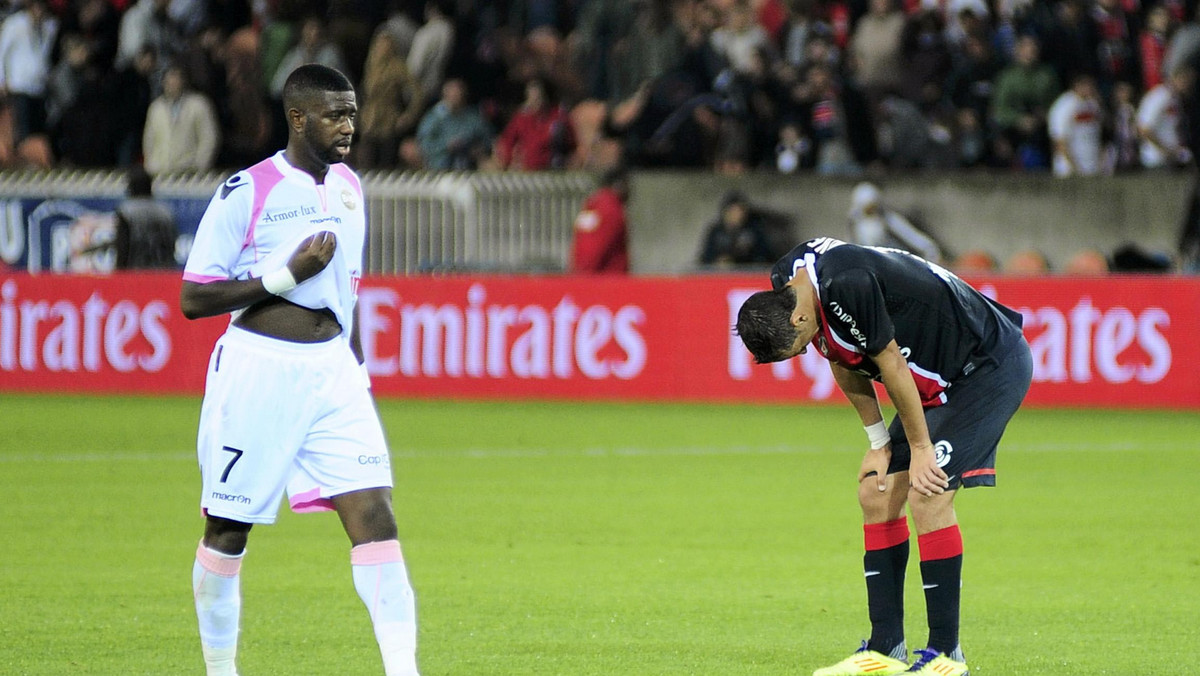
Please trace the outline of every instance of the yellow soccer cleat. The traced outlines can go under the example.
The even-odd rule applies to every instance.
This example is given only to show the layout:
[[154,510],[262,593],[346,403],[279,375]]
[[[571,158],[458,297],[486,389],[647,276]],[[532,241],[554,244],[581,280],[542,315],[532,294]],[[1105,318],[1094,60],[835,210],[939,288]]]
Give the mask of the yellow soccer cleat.
[[[909,669],[907,673],[921,674],[927,676],[970,676],[967,664],[953,659],[938,651],[926,648],[915,651],[917,659]],[[961,652],[956,649],[956,653]]]
[[909,665],[905,662],[867,648],[865,640],[859,650],[849,657],[834,665],[813,671],[813,676],[888,676],[905,673],[908,669]]

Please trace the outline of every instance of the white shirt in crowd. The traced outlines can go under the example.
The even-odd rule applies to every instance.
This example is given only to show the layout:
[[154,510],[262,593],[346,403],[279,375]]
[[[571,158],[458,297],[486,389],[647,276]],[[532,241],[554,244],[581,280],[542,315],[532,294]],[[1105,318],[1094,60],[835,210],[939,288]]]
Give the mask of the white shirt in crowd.
[[1095,175],[1101,172],[1101,159],[1102,111],[1097,101],[1082,97],[1071,90],[1067,90],[1057,98],[1048,113],[1048,127],[1051,140],[1063,143],[1073,162],[1074,168],[1056,145],[1053,162],[1054,176],[1085,175]]
[[1181,140],[1180,129],[1182,109],[1179,99],[1167,84],[1163,83],[1156,86],[1144,95],[1137,110],[1137,123],[1139,130],[1144,129],[1152,132],[1168,152],[1164,152],[1147,140],[1141,141],[1140,156],[1143,167],[1155,168],[1168,166],[1178,159],[1168,153],[1172,150],[1180,147]]
[[27,9],[9,16],[0,28],[0,87],[10,92],[35,97],[44,97],[50,70],[50,56],[58,31],[58,20],[48,15],[39,27],[35,27]]

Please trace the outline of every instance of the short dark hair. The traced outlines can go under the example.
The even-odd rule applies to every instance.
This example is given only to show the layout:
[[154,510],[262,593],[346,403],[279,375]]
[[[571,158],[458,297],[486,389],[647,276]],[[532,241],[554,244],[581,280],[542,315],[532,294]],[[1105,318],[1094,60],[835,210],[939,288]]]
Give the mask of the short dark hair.
[[796,296],[793,287],[785,286],[779,289],[758,292],[748,297],[739,310],[735,331],[758,364],[780,361],[785,358],[785,354],[794,344],[797,338],[797,330],[790,320],[796,304]]
[[127,177],[127,192],[129,196],[146,197],[152,195],[152,178],[146,170],[140,166],[135,166],[129,170]]
[[287,78],[283,90],[283,101],[285,109],[302,107],[307,100],[315,94],[329,92],[338,92],[353,91],[354,87],[348,77],[336,69],[314,63],[300,66],[291,72]]

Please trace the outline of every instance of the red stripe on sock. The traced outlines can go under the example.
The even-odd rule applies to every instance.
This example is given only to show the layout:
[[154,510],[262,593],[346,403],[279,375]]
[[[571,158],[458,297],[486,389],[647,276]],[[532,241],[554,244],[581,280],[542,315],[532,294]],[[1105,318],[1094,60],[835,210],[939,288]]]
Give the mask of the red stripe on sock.
[[963,554],[963,542],[958,524],[917,536],[921,561],[927,561],[949,559]]
[[906,518],[902,517],[899,519],[884,523],[864,525],[864,542],[866,551],[874,551],[888,549],[909,540],[910,534]]

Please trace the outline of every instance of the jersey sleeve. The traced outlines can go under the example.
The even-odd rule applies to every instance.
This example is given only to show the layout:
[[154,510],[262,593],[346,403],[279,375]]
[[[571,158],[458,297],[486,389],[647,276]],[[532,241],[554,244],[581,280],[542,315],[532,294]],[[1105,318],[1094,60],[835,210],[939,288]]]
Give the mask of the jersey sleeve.
[[1169,97],[1163,95],[1163,90],[1156,88],[1145,95],[1141,104],[1136,112],[1136,121],[1139,127],[1146,128],[1150,128],[1157,124],[1166,106],[1169,101]]
[[1067,137],[1069,124],[1074,113],[1069,98],[1065,95],[1059,97],[1051,107],[1047,115],[1048,133],[1051,139],[1056,140],[1062,140]]
[[823,283],[822,302],[824,306],[824,316],[831,329],[869,355],[875,355],[882,351],[895,337],[895,327],[886,309],[883,293],[874,274],[866,270],[856,269],[839,273]]
[[232,271],[245,244],[250,224],[250,215],[254,188],[250,177],[244,172],[239,172],[225,182],[213,196],[199,224],[183,275],[185,281],[204,283],[229,279],[233,276]]

